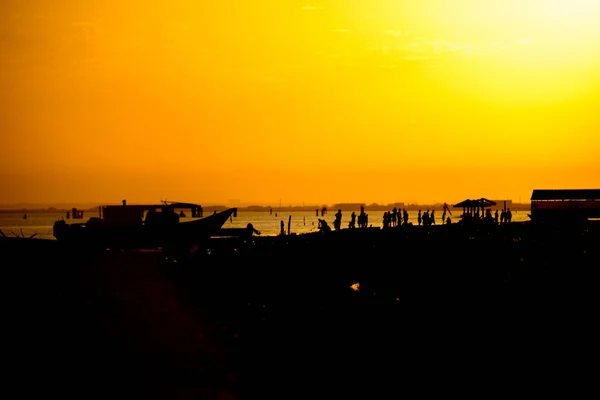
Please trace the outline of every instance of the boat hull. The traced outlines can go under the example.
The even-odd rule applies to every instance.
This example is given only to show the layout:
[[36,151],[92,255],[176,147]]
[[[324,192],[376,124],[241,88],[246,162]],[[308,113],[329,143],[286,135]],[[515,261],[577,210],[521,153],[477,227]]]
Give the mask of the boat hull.
[[160,248],[175,247],[188,248],[196,245],[218,234],[225,222],[233,216],[236,210],[232,208],[197,220],[173,223],[150,225],[118,225],[110,224],[99,218],[92,218],[85,223],[76,223],[68,224],[63,220],[54,223],[54,235],[57,240],[83,246],[92,246],[96,247],[128,249],[139,248]]

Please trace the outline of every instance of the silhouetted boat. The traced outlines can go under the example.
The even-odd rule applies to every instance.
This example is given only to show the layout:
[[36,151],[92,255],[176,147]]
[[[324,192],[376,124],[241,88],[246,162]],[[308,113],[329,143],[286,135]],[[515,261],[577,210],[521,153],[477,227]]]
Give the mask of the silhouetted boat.
[[[58,241],[72,243],[77,245],[94,246],[105,248],[133,249],[172,248],[188,249],[217,234],[228,219],[237,215],[237,208],[231,208],[202,218],[202,209],[200,205],[189,203],[172,203],[127,205],[124,200],[122,205],[109,205],[100,207],[100,216],[91,218],[85,223],[68,223],[62,219],[55,222],[53,226],[53,235]],[[189,221],[181,221],[176,209],[190,209],[195,218]]]

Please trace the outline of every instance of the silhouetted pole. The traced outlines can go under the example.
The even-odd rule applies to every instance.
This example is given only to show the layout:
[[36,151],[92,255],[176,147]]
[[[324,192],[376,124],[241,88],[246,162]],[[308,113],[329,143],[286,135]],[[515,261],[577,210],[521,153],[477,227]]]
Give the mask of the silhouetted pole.
[[288,235],[290,235],[291,224],[291,220],[292,216],[290,215],[288,219]]

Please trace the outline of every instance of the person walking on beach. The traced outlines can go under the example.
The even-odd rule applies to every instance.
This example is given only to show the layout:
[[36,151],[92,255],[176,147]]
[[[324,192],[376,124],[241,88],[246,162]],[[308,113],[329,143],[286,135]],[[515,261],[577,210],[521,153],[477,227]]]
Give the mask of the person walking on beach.
[[334,229],[338,232],[341,228],[342,213],[341,209],[338,209],[337,213],[335,215],[334,225]]
[[446,214],[452,215],[452,214],[446,202],[445,204],[444,202],[443,206],[442,223],[443,225],[446,221]]
[[356,213],[353,211],[351,215],[351,220],[349,224],[349,228],[355,228],[356,220]]
[[442,213],[446,214],[446,212],[450,215],[452,215],[451,211],[448,205],[446,204],[448,203],[444,203],[443,205],[443,208],[444,212]]
[[420,226],[422,222],[422,212],[420,209],[418,212],[418,225]]

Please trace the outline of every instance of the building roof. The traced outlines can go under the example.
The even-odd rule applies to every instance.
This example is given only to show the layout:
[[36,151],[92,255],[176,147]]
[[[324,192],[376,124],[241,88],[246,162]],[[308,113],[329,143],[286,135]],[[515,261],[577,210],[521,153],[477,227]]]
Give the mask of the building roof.
[[101,206],[105,209],[119,209],[123,208],[132,209],[136,209],[142,211],[160,208],[169,207],[175,209],[183,209],[202,208],[200,204],[177,202],[165,202],[160,203],[148,204],[132,204],[120,205],[114,204]]
[[600,189],[534,189],[530,200],[600,200]]

